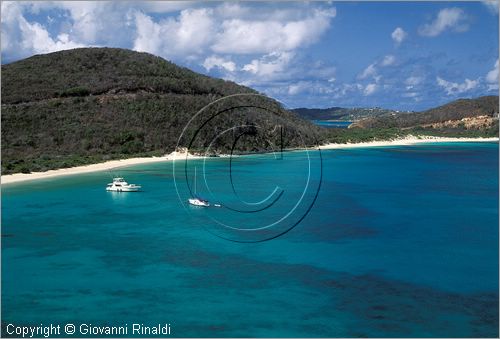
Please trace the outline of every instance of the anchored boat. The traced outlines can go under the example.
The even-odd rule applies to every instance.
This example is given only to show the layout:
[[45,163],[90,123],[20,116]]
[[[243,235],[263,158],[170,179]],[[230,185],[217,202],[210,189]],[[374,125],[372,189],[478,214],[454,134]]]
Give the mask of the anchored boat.
[[108,184],[106,188],[107,191],[122,192],[135,192],[140,191],[141,187],[140,185],[132,184],[127,183],[124,179],[125,178],[121,178],[117,177],[119,178],[113,178],[113,182]]
[[211,206],[210,205],[209,201],[201,198],[201,197],[196,196],[196,168],[195,166],[194,181],[194,197],[188,199],[189,204],[196,206],[207,207]]

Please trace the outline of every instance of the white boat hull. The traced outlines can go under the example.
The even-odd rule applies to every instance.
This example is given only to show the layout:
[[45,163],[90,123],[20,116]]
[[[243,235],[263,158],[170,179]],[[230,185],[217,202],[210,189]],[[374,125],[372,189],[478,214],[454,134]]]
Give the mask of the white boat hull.
[[189,204],[196,206],[207,207],[211,206],[210,205],[208,202],[202,201],[198,199],[188,199]]
[[113,182],[107,185],[106,190],[106,191],[119,192],[135,192],[140,191],[141,187],[140,185],[132,184],[130,184],[123,179],[124,178],[120,178],[116,177],[118,178],[113,178]]
[[135,192],[140,191],[141,187],[142,186],[131,186],[127,187],[123,186],[124,187],[107,187],[106,189],[107,191],[120,192]]

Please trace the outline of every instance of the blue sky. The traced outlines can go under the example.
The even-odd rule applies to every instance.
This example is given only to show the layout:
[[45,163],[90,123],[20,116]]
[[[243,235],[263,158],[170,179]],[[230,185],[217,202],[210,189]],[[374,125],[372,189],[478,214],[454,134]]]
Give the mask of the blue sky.
[[288,107],[384,107],[405,110],[421,110],[442,104],[458,98],[498,94],[498,7],[496,2],[317,2],[104,2],[2,2],[2,63],[9,63],[32,55],[85,46],[119,47],[152,53],[201,73],[234,81],[254,88],[281,101]]

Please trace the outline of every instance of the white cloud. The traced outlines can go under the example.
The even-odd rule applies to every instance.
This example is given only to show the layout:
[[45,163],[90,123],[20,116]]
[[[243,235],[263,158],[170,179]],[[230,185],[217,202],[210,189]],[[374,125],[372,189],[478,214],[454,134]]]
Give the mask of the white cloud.
[[298,94],[308,88],[309,88],[310,84],[307,82],[306,82],[303,81],[298,83],[290,85],[288,89],[288,94],[290,95],[294,95]]
[[269,54],[275,52],[291,51],[317,42],[320,36],[329,28],[331,20],[336,16],[335,8],[326,9],[288,10],[276,10],[265,13],[255,13],[242,5],[224,3],[214,8],[190,9],[183,9],[177,17],[171,17],[165,20],[157,21],[141,11],[135,11],[136,26],[138,31],[134,49],[156,53],[164,56],[181,55],[212,52],[219,54]]
[[499,5],[498,0],[481,0],[481,4],[482,3],[487,7],[490,12],[494,14],[498,14],[499,12]]
[[381,65],[384,66],[389,66],[394,64],[396,60],[395,56],[391,55],[386,55],[381,62]]
[[376,67],[376,63],[373,63],[364,69],[364,70],[359,76],[358,78],[361,79],[365,79],[371,76],[375,76],[377,73]]
[[61,22],[72,39],[83,44],[92,45],[99,44],[108,46],[131,41],[129,37],[133,36],[133,19],[130,14],[135,8],[144,6],[152,10],[156,7],[151,4],[146,2],[140,3],[131,3],[108,1],[42,1],[27,3],[27,10],[36,13],[42,10],[53,10],[64,11],[59,15],[64,18]]
[[331,86],[328,82],[316,81],[299,81],[288,86],[287,94],[293,96],[299,94],[308,93],[312,94],[325,95],[331,95],[338,90]]
[[[123,46],[123,44],[130,43],[130,37],[134,35],[127,16],[129,9],[124,3],[112,2],[97,2],[47,1],[45,2],[2,2],[2,54],[7,60],[17,59],[37,53],[44,53],[79,47],[104,45],[109,46]],[[38,22],[28,20],[26,14],[32,14],[39,15],[41,11],[51,11],[47,19],[46,26]],[[57,21],[60,30],[55,34],[49,33],[48,26]]]
[[236,65],[233,61],[224,59],[224,58],[213,55],[205,59],[202,65],[207,71],[209,71],[213,68],[218,68],[223,69],[230,72],[234,72],[236,69]]
[[439,11],[438,15],[433,22],[425,24],[419,28],[419,34],[423,36],[433,37],[437,36],[447,30],[450,30],[456,32],[462,32],[467,31],[469,27],[467,23],[467,18],[464,11],[459,8],[454,7],[452,8],[445,8]]
[[357,83],[352,84],[346,83],[342,84],[342,85],[335,88],[334,91],[335,92],[334,99],[338,99],[346,96],[347,94],[356,92],[361,91],[364,89],[364,85]]
[[405,92],[407,93],[403,93],[402,96],[402,97],[407,98],[413,98],[418,96],[420,94],[416,92]]
[[134,50],[148,52],[166,57],[170,57],[182,55],[188,57],[204,52],[212,40],[216,30],[215,23],[213,17],[213,10],[209,9],[187,9],[182,11],[178,17],[164,20],[157,23],[149,16],[141,12],[135,12],[135,23],[137,27],[137,34],[134,43]]
[[367,85],[366,86],[363,93],[366,96],[372,95],[378,89],[378,85],[374,83],[371,83]]
[[[45,1],[43,2],[2,2],[2,53],[14,59],[32,54],[35,49],[40,52],[48,50],[78,46],[100,46],[132,47],[136,50],[148,52],[171,59],[182,58],[186,60],[205,58],[212,54],[248,54],[256,57],[277,52],[291,52],[317,42],[322,34],[326,32],[336,14],[336,9],[332,7],[309,5],[300,5],[283,8],[270,7],[267,11],[255,12],[252,7],[236,3],[224,3],[202,7],[190,2],[154,2],[70,1]],[[59,38],[48,33],[48,29],[37,22],[28,22],[23,15],[28,12],[39,15],[43,11],[50,11],[50,17],[56,16],[60,31],[56,34],[66,34]],[[49,40],[46,48],[30,46],[31,35],[43,35],[46,30]],[[153,16],[152,13],[171,13],[167,16]],[[25,32],[22,36],[22,28]]]
[[315,10],[310,13],[304,18],[290,21],[285,18],[275,19],[277,18],[259,20],[239,19],[231,19],[222,21],[212,46],[212,50],[218,53],[253,54],[256,53],[269,53],[279,51],[289,51],[309,45],[317,41],[320,36],[329,28],[331,19],[336,16],[336,10],[333,8],[326,10]]
[[479,80],[474,80],[466,79],[462,84],[458,83],[447,81],[437,76],[436,81],[437,79],[437,84],[445,90],[448,95],[460,94],[466,92],[475,88],[479,85]]
[[290,52],[274,52],[257,59],[253,59],[250,63],[243,66],[242,70],[260,76],[268,78],[272,77],[278,73],[282,73],[286,68],[294,56],[294,53]]
[[387,67],[392,65],[395,63],[396,59],[394,55],[386,55],[382,60],[374,62],[365,68],[362,73],[358,75],[358,79],[366,79],[370,77],[371,77],[378,83],[382,77],[378,74],[378,68],[381,67]]
[[405,84],[409,85],[410,86],[415,86],[421,84],[423,82],[424,78],[420,76],[410,76],[405,80]]
[[407,34],[401,27],[397,27],[392,33],[391,36],[394,41],[399,45],[400,44],[406,39],[407,35]]
[[486,80],[489,83],[498,83],[499,73],[499,60],[497,59],[496,61],[493,69],[487,73]]
[[33,54],[48,53],[60,50],[82,47],[83,45],[71,40],[67,33],[60,33],[57,37],[52,38],[46,28],[42,25],[36,22],[32,23],[27,20],[22,13],[22,8],[23,4],[12,2],[2,2],[2,29],[1,33],[2,41],[2,52],[8,51],[12,57],[24,57]]

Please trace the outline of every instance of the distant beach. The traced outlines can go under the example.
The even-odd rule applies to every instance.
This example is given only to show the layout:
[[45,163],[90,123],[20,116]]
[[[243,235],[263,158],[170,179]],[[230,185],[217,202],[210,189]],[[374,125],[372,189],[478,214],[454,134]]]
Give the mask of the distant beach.
[[[177,160],[186,158],[191,159],[203,158],[203,156],[195,155],[180,151],[182,152],[173,152],[167,155],[160,157],[148,157],[113,160],[101,163],[75,167],[52,170],[44,172],[20,173],[1,176],[1,183],[5,184],[21,182],[40,179],[54,178],[60,176],[70,175],[109,170],[130,165],[144,164]],[[341,149],[371,147],[398,146],[412,145],[425,143],[448,142],[499,142],[499,137],[487,138],[454,138],[426,136],[408,136],[404,138],[392,140],[363,142],[361,143],[346,143],[342,144],[336,143],[332,143],[320,146],[320,149]]]
[[32,180],[51,178],[61,176],[78,174],[101,171],[104,171],[131,165],[152,163],[176,160],[188,158],[191,159],[198,158],[202,158],[201,156],[197,156],[186,152],[175,152],[175,151],[167,155],[160,157],[150,157],[134,158],[108,161],[96,164],[51,170],[44,172],[19,173],[1,176],[1,183],[4,184],[20,182]]
[[424,136],[414,136],[410,135],[400,139],[377,141],[373,141],[357,143],[345,143],[341,144],[337,143],[332,143],[320,146],[321,149],[341,149],[346,148],[369,147],[399,146],[412,145],[425,143],[448,142],[499,142],[499,137],[485,138],[454,138],[446,137]]

